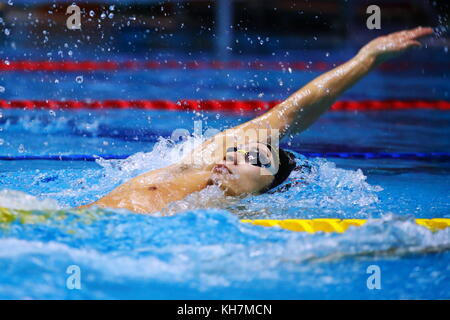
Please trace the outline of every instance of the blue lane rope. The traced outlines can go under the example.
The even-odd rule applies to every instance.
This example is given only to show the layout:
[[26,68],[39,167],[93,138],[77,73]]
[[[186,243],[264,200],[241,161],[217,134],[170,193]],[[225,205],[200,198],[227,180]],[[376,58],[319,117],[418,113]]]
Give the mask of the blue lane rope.
[[[307,157],[333,158],[352,159],[392,159],[415,160],[433,160],[450,161],[450,153],[446,152],[417,152],[403,153],[381,152],[376,153],[374,152],[298,152]],[[110,154],[88,155],[78,155],[75,154],[71,155],[36,155],[0,156],[0,160],[7,160],[11,161],[24,160],[44,160],[67,161],[94,161],[101,158],[109,160],[114,159],[125,159],[131,156],[131,154],[118,155]]]

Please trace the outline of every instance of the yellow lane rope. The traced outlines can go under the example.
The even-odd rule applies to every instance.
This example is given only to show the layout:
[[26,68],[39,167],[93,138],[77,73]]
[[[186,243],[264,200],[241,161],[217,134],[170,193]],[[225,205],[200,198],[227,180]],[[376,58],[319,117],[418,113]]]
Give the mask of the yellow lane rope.
[[[292,231],[313,233],[318,232],[334,232],[343,233],[351,226],[358,227],[369,221],[365,219],[338,219],[322,218],[320,219],[283,219],[285,220],[270,219],[240,220],[241,222],[256,225],[268,227],[273,227],[277,226]],[[39,210],[37,213],[31,210],[11,209],[0,207],[0,226],[17,221],[21,223],[37,223],[44,222],[51,218],[64,219],[67,213],[65,210]],[[432,219],[415,219],[416,223],[427,228],[433,232],[442,229],[450,227],[450,218],[434,218]],[[76,215],[82,220],[88,222],[94,220],[97,214],[106,214],[107,212],[100,210],[91,209],[87,210],[75,210],[71,212]]]
[[[359,227],[366,223],[369,220],[363,219],[334,219],[325,218],[321,219],[288,219],[282,220],[268,219],[264,219],[248,220],[250,219],[241,220],[241,222],[256,225],[268,227],[273,227],[277,226],[292,231],[313,233],[318,232],[334,232],[343,233],[351,226]],[[432,231],[443,229],[450,227],[450,219],[446,218],[435,218],[433,219],[415,219],[416,224],[423,226]]]

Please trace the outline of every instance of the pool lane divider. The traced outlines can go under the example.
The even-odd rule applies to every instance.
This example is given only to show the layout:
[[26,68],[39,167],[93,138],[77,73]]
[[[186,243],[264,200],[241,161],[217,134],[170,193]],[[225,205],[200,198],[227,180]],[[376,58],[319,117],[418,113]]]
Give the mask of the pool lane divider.
[[[319,218],[316,219],[243,219],[239,222],[253,225],[267,227],[276,227],[292,231],[299,232],[315,233],[319,232],[332,233],[343,233],[351,227],[361,227],[370,220],[364,219],[345,219]],[[0,207],[0,228],[2,224],[9,224],[17,221],[23,224],[28,224],[43,223],[52,218],[64,218],[67,214],[67,210],[35,210],[12,209]],[[433,218],[431,219],[414,219],[415,223],[428,229],[433,232],[445,229],[450,227],[450,218]],[[91,223],[99,215],[109,213],[99,208],[85,208],[81,209],[68,209],[74,214],[87,223]],[[379,221],[377,218],[369,221]]]
[[[257,60],[249,61],[233,60],[227,61],[211,60],[207,61],[197,60],[170,60],[135,60],[113,61],[108,60],[104,61],[93,60],[75,61],[71,60],[53,61],[44,61],[22,60],[17,61],[9,60],[0,60],[0,71],[5,72],[91,72],[96,71],[103,72],[122,71],[163,70],[171,69],[190,70],[252,70],[275,71],[317,71],[321,72],[332,69],[345,61],[336,61],[332,62],[324,61],[267,61]],[[379,68],[380,71],[387,72],[402,72],[421,69],[434,71],[449,68],[449,64],[422,62],[420,64],[407,62],[385,62]]]
[[[64,101],[58,100],[0,100],[0,109],[47,110],[81,110],[85,109],[94,110],[113,110],[130,109],[153,110],[196,111],[235,112],[249,111],[254,112],[265,111],[275,106],[281,102],[280,100],[267,101],[259,100],[201,100],[185,99],[176,101],[164,100],[130,100],[117,99],[113,100],[91,100],[87,101],[69,100]],[[440,110],[450,110],[450,101],[440,100],[394,100],[391,99],[387,100],[336,101],[331,108],[332,111],[388,111],[417,109]]]
[[[329,158],[352,159],[366,159],[364,160],[374,159],[424,160],[450,161],[450,153],[442,152],[432,152],[430,153],[424,152],[411,153],[375,152],[304,152],[298,151],[298,153],[310,158]],[[99,159],[114,160],[112,159],[118,160],[125,159],[131,156],[131,154],[115,155],[111,154],[89,155],[78,155],[75,154],[71,155],[0,155],[0,160],[9,161],[39,160],[60,161],[95,161]]]
[[[272,219],[259,219],[251,220],[249,219],[239,220],[243,223],[249,223],[249,224],[267,227],[277,227],[293,231],[300,232],[314,233],[318,232],[333,233],[343,233],[351,227],[361,227],[369,221],[366,219],[336,219],[324,218],[322,219],[286,219],[282,220]],[[440,230],[450,227],[450,219],[446,218],[434,218],[432,219],[414,219],[415,223],[428,229],[434,232]],[[375,218],[370,221],[377,221]]]

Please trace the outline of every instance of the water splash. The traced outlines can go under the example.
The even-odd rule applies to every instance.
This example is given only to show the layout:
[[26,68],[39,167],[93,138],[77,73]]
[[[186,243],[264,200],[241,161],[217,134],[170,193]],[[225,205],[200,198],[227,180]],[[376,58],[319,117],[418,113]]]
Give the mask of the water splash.
[[[368,184],[365,177],[361,170],[350,170],[338,168],[334,163],[321,159],[308,160],[302,156],[296,153],[298,168],[291,175],[289,179],[274,192],[241,198],[237,197],[225,197],[222,191],[215,187],[210,187],[187,197],[170,205],[162,214],[169,215],[182,211],[203,208],[217,208],[226,209],[241,216],[260,216],[269,215],[280,218],[351,217],[367,217],[374,211],[379,200],[377,194],[382,188]],[[35,185],[39,188],[41,197],[57,199],[64,206],[80,205],[95,200],[111,191],[115,187],[140,174],[175,163],[192,151],[198,145],[204,141],[198,137],[190,137],[185,141],[177,144],[169,139],[160,138],[151,152],[139,152],[124,160],[112,160],[98,159],[97,163],[102,169],[90,169],[84,170],[81,176],[66,170],[56,173],[47,173],[31,174]],[[53,186],[48,190],[44,189],[50,185]]]
[[182,143],[176,143],[169,139],[160,137],[158,141],[153,148],[151,152],[139,152],[123,160],[110,160],[100,159],[96,161],[99,165],[103,167],[103,178],[100,184],[109,184],[107,185],[122,183],[140,174],[167,166],[175,163],[187,155],[204,140],[197,137],[189,137]]
[[[288,180],[281,187],[299,180],[303,182],[283,192],[278,192],[242,198],[225,197],[218,188],[208,188],[173,204],[164,213],[171,214],[182,210],[211,207],[228,209],[242,216],[248,216],[266,214],[288,217],[314,217],[326,215],[346,217],[352,215],[367,216],[366,211],[378,202],[377,194],[382,188],[368,184],[365,176],[360,169],[355,171],[338,168],[334,163],[321,159],[308,160],[300,154],[296,154],[299,168],[307,162],[310,170],[306,171],[298,169],[293,172]],[[99,160],[98,162],[104,169],[104,177],[100,184],[119,184],[139,174],[175,163],[190,152],[203,141],[197,137],[193,137],[182,143],[177,144],[170,140],[161,138],[150,153],[138,153],[124,160]]]
[[0,207],[3,207],[13,209],[35,210],[56,209],[61,208],[57,201],[50,199],[38,199],[38,198],[20,191],[10,190],[0,190]]
[[316,159],[308,160],[303,156],[296,154],[298,167],[286,182],[274,192],[245,199],[240,203],[240,215],[245,216],[265,215],[274,218],[310,218],[327,217],[334,218],[367,217],[376,209],[376,205],[379,201],[377,193],[383,189],[378,186],[373,186],[366,182],[367,177],[358,169],[357,171],[337,168],[335,164],[324,159]]
[[[396,258],[432,252],[442,252],[450,249],[450,229],[442,230],[434,233],[413,223],[412,219],[389,216],[377,221],[370,221],[362,227],[349,229],[345,234],[309,234],[243,224],[233,215],[224,210],[192,210],[174,217],[155,217],[144,215],[111,212],[107,215],[99,215],[88,224],[80,220],[74,221],[69,214],[64,221],[54,218],[40,224],[17,224],[6,232],[0,231],[0,265],[11,264],[0,276],[0,296],[22,298],[27,296],[36,298],[65,297],[71,293],[64,289],[64,284],[58,274],[63,275],[66,267],[72,264],[79,265],[83,272],[92,276],[83,279],[84,290],[77,293],[92,298],[138,297],[140,293],[147,297],[167,296],[175,291],[183,295],[192,290],[200,297],[208,296],[209,290],[225,289],[235,295],[249,286],[257,286],[260,292],[283,292],[287,288],[298,292],[311,285],[324,289],[331,284],[342,284],[343,279],[354,279],[359,272],[363,278],[347,285],[353,288],[365,283],[364,273],[366,261],[372,257]],[[29,286],[23,280],[24,275],[20,270],[29,270],[25,275],[31,279],[44,276],[46,281],[40,285]],[[398,270],[388,277],[400,282],[410,274]],[[430,277],[423,281],[436,284],[445,281]],[[71,225],[76,232],[68,233],[67,225]]]

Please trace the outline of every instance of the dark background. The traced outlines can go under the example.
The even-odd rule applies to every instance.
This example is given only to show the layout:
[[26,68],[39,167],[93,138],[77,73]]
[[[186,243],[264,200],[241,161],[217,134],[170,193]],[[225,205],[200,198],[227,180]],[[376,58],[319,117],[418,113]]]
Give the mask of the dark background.
[[[149,54],[162,51],[185,54],[204,54],[223,57],[248,54],[269,55],[283,50],[346,49],[353,50],[377,35],[420,25],[428,25],[436,28],[437,35],[427,43],[431,46],[441,48],[448,47],[448,1],[399,1],[335,1],[325,0],[303,1],[282,0],[154,1],[75,1],[82,10],[82,32],[65,28],[66,9],[73,1],[10,0],[0,2],[0,53],[4,55],[14,55],[18,52],[40,49],[44,56],[46,49],[52,50],[76,43],[78,49],[90,49],[92,55],[98,57],[105,53],[128,54]],[[366,26],[366,7],[376,3],[381,9],[381,30],[368,30]]]

